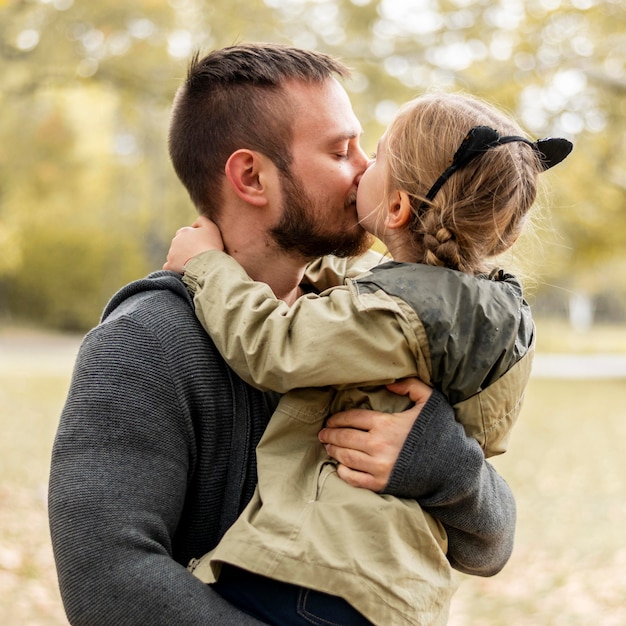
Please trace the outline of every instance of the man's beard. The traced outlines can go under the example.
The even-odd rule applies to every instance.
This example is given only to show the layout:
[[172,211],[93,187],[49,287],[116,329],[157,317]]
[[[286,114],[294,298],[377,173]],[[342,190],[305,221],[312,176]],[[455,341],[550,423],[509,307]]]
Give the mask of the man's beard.
[[325,223],[319,223],[323,218],[316,209],[316,205],[306,193],[302,182],[290,172],[281,172],[282,194],[283,207],[281,217],[277,225],[270,229],[269,233],[279,248],[286,252],[295,253],[308,260],[331,254],[340,257],[357,256],[364,253],[371,245],[371,236],[358,225],[341,232],[333,232],[324,229]]

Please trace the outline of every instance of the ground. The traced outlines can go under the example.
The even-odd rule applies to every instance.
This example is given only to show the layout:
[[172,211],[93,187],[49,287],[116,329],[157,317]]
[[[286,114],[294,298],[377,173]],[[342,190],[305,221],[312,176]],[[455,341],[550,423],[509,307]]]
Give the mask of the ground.
[[[523,413],[513,435],[508,453],[492,461],[516,493],[519,517],[515,550],[504,571],[490,579],[463,577],[453,603],[449,626],[626,626],[626,544],[623,531],[626,526],[626,457],[623,452],[626,430],[626,382],[620,370],[612,369],[601,378],[589,376],[599,371],[596,365],[582,378],[555,377],[564,366],[545,371],[545,360],[531,381]],[[25,332],[0,333],[0,624],[11,626],[67,626],[57,586],[46,517],[46,488],[50,450],[79,342],[77,337]]]

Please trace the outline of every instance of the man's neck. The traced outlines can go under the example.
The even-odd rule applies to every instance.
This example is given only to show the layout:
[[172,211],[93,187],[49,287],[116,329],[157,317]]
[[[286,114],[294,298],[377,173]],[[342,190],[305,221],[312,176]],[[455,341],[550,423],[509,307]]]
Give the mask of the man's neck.
[[296,260],[283,257],[279,259],[275,258],[255,262],[251,270],[246,269],[251,278],[257,281],[267,283],[274,293],[277,298],[286,302],[289,306],[293,305],[295,301],[301,294],[300,284],[302,280],[306,266],[306,262]]
[[295,258],[271,247],[267,246],[260,250],[227,250],[242,266],[246,272],[253,280],[268,284],[277,298],[282,300],[291,306],[301,294],[300,285],[308,262],[301,258]]
[[272,240],[267,230],[268,226],[263,214],[248,210],[244,204],[229,212],[232,218],[219,224],[225,246],[225,251],[233,257],[253,280],[268,284],[277,297],[291,306],[301,294],[300,286],[308,260],[281,250]]

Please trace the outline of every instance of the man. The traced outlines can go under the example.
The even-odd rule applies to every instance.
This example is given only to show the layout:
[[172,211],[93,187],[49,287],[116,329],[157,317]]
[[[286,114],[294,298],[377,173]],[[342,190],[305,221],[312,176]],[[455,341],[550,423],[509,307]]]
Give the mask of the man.
[[[271,399],[245,384],[229,370],[195,318],[192,303],[180,277],[168,272],[159,272],[123,288],[108,304],[101,323],[83,341],[53,450],[49,504],[52,539],[63,601],[71,624],[104,624],[257,624],[187,572],[186,563],[213,548],[247,503],[256,483],[254,450],[274,406]],[[177,95],[170,132],[170,151],[174,166],[199,211],[219,223],[227,249],[255,279],[267,282],[278,296],[290,303],[308,283],[322,288],[325,278],[305,271],[310,260],[325,254],[347,257],[365,249],[367,242],[356,222],[355,191],[368,160],[359,146],[360,129],[347,95],[333,76],[347,74],[343,65],[322,54],[271,45],[240,45],[217,51],[191,64],[188,79]],[[416,499],[444,524],[448,534],[450,563],[465,572],[488,575],[498,572],[510,555],[515,521],[514,503],[508,487],[485,461],[479,446],[465,435],[440,395],[415,385],[406,389],[421,409],[390,417],[358,410],[333,417],[319,437],[338,461],[340,477],[356,486]]]

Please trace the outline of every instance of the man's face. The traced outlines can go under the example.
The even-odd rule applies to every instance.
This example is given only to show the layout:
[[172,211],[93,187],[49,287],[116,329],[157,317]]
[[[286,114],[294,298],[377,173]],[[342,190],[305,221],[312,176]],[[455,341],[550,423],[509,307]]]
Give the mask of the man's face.
[[281,175],[283,205],[279,220],[269,231],[280,248],[307,258],[313,258],[331,253],[340,256],[355,255],[365,250],[370,242],[367,233],[359,226],[356,208],[356,194],[359,180],[369,162],[359,143],[361,127],[353,112],[347,93],[335,79],[329,79],[323,85],[292,82],[287,89],[295,109],[294,119],[291,168],[288,173]]

